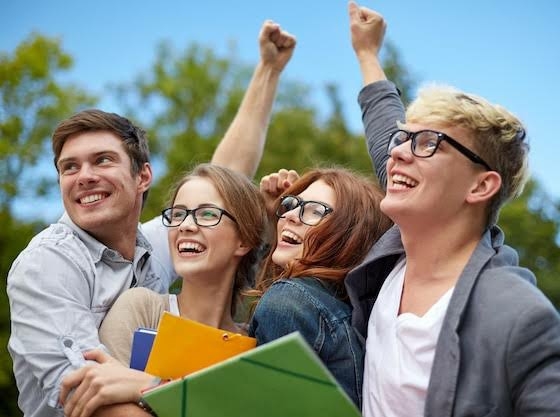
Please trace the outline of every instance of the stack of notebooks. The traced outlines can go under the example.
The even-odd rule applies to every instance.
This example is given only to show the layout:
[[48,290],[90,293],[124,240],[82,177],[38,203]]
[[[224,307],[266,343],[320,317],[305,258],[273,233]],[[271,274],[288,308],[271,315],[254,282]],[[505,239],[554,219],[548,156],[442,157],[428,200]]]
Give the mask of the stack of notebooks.
[[[146,372],[172,381],[143,392],[143,399],[159,417],[317,417],[361,417],[359,411],[315,353],[297,332],[257,347],[253,338],[231,333],[165,313],[161,321],[147,360]],[[138,345],[134,342],[132,360],[139,355]]]

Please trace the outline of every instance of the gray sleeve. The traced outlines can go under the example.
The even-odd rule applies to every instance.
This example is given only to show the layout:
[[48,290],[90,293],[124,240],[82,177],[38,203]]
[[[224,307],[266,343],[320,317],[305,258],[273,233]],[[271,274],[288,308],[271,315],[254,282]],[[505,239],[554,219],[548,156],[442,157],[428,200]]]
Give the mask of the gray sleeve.
[[364,87],[359,94],[358,99],[362,112],[362,118],[364,126],[368,150],[380,184],[385,190],[387,181],[386,170],[386,163],[388,159],[387,150],[388,142],[390,133],[397,128],[396,121],[405,122],[405,113],[404,106],[400,98],[398,91],[392,82],[388,81],[378,81]]
[[560,317],[552,305],[547,300],[522,311],[518,311],[515,320],[515,324],[510,332],[507,348],[507,368],[514,406],[516,415],[547,416],[560,416],[560,398],[559,394],[560,380]]

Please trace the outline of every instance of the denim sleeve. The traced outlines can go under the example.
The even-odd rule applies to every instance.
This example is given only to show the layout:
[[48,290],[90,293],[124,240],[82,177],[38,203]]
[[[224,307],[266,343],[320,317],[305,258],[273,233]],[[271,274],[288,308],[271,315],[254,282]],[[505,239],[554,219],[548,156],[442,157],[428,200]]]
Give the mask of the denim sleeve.
[[393,83],[389,81],[379,81],[368,85],[363,88],[360,93],[358,99],[362,112],[362,118],[364,126],[368,150],[380,184],[385,190],[387,181],[386,172],[386,163],[388,159],[387,149],[390,133],[397,128],[396,121],[405,122],[405,114],[404,107],[397,90]]
[[321,329],[323,325],[319,311],[302,289],[289,283],[279,281],[269,288],[259,301],[250,325],[250,332],[257,340],[258,345],[266,343],[298,330],[304,338],[315,351],[320,351],[323,345],[325,337],[325,331]]
[[265,292],[256,308],[249,330],[250,335],[256,337],[258,346],[298,330],[322,361],[355,404],[360,408],[363,367],[363,346],[354,330],[350,324],[350,311],[342,313],[337,305],[338,301],[331,295],[325,292],[320,292],[299,283],[295,280],[277,281]]
[[25,250],[15,261],[8,275],[7,291],[10,303],[11,323],[11,334],[8,347],[13,360],[14,372],[20,393],[19,402],[25,413],[31,415],[43,415],[37,409],[48,405],[52,407],[56,406],[61,380],[66,373],[83,365],[82,350],[100,347],[97,330],[100,318],[97,316],[105,313],[91,310],[91,295],[93,288],[92,271],[87,271],[87,266],[79,263],[84,257],[79,251],[56,243],[46,244]]

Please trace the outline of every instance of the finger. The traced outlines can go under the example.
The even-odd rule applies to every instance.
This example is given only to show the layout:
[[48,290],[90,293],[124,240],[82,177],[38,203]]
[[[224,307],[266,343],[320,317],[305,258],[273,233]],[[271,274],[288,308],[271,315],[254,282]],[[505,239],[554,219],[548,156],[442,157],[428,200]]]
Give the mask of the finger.
[[113,358],[108,354],[102,350],[100,349],[92,349],[94,350],[87,351],[83,353],[84,358],[87,360],[91,360],[95,361],[99,363],[105,363],[111,361]]
[[278,25],[268,33],[268,39],[272,42],[277,46],[281,38],[281,31],[279,26]]
[[266,40],[270,39],[271,34],[276,31],[279,31],[279,25],[271,20],[265,20],[261,28],[260,35],[259,33],[259,38],[262,40]]
[[276,43],[279,48],[283,48],[286,49],[291,48],[296,44],[296,40],[295,36],[294,36],[288,32],[284,31],[282,31],[280,37]]
[[362,14],[360,8],[356,2],[352,1],[351,0],[348,4],[348,11],[351,23],[352,22],[358,22],[362,20]]
[[278,187],[279,178],[278,174],[271,174],[267,184],[267,188],[266,191],[270,194],[275,195],[276,192]]
[[291,184],[290,185],[297,181],[300,178],[298,173],[294,170],[289,170],[287,177],[287,181]]
[[262,178],[260,184],[260,188],[261,192],[270,193],[272,185],[273,179],[273,174],[270,174],[263,177]]
[[84,377],[87,370],[86,366],[75,371],[71,372],[63,378],[61,385],[61,390],[59,396],[59,400],[60,404],[64,404],[66,402],[68,394],[76,387],[80,384]]
[[67,417],[77,417],[81,415],[81,410],[86,402],[89,395],[87,394],[89,383],[80,383],[74,390],[71,396],[69,397],[64,406],[64,415]]

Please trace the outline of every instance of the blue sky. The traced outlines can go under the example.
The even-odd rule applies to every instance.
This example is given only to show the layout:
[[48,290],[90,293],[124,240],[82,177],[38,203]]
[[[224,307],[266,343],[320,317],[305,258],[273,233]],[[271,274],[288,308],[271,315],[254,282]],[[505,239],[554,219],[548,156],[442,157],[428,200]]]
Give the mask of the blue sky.
[[[135,1],[125,0],[78,2],[55,0],[1,0],[0,29],[0,51],[9,53],[33,31],[61,39],[63,48],[75,58],[75,65],[68,79],[101,96],[109,83],[127,82],[151,66],[158,41],[167,40],[179,51],[193,41],[213,48],[220,54],[225,53],[230,42],[235,41],[240,59],[251,65],[258,59],[257,36],[262,22],[268,18],[278,22],[299,39],[296,52],[283,77],[302,81],[314,87],[316,104],[320,109],[326,100],[320,90],[328,81],[338,84],[349,124],[356,131],[361,130],[360,112],[355,100],[362,81],[350,46],[346,0],[232,1],[228,0],[195,2],[185,0]],[[451,1],[385,0],[359,3],[382,12],[388,24],[387,38],[396,44],[406,65],[420,83],[432,81],[444,82],[485,97],[508,108],[527,124],[531,147],[531,171],[555,200],[560,199],[560,184],[557,165],[560,157],[560,135],[557,131],[560,93],[560,2],[553,0],[536,0],[530,3],[518,0],[471,1],[457,2]],[[111,100],[105,100],[99,105],[106,110],[121,111]]]

